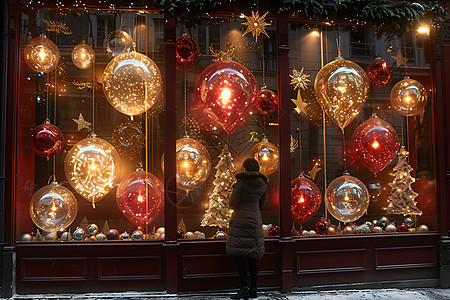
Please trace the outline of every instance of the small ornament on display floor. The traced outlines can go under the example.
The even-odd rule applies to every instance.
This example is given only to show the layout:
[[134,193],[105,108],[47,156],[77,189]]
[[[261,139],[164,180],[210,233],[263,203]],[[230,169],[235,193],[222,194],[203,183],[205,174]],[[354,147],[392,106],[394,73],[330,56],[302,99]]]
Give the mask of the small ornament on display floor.
[[62,233],[61,238],[62,241],[69,241],[73,239],[72,235],[71,235],[70,231],[66,231]]
[[388,232],[397,232],[397,228],[395,224],[396,223],[391,223],[387,225],[385,231]]
[[179,239],[183,239],[184,235],[184,232],[179,228],[177,228],[176,238]]
[[323,235],[327,232],[328,224],[327,222],[323,221],[318,221],[320,222],[316,223],[315,230],[319,235]]
[[79,228],[78,228],[74,231],[73,236],[73,238],[78,241],[80,241],[84,239],[85,237],[85,231],[83,229]]
[[115,240],[119,239],[120,234],[119,233],[116,229],[110,229],[106,234],[106,239],[109,240]]
[[214,238],[221,239],[225,239],[227,237],[226,233],[222,231],[218,231],[214,236]]
[[97,241],[102,241],[106,240],[106,235],[102,233],[98,233],[95,237]]
[[280,227],[278,226],[273,226],[270,228],[269,235],[270,236],[279,236],[280,234]]
[[427,225],[423,224],[419,226],[417,230],[419,232],[424,232],[429,231],[429,229]]
[[408,232],[408,227],[404,224],[406,223],[400,223],[397,227],[397,231],[400,232]]
[[326,234],[329,235],[335,235],[337,233],[337,229],[335,225],[329,225],[327,228]]
[[193,232],[189,231],[185,233],[184,238],[185,239],[193,239],[194,237],[194,236]]
[[412,219],[414,218],[408,217],[406,218],[405,218],[404,222],[407,227],[410,228],[414,227],[415,223],[416,222]]
[[90,224],[89,226],[88,224],[87,230],[85,230],[88,234],[89,235],[91,236],[92,235],[96,236],[99,230],[98,226],[95,224]]
[[384,230],[380,227],[378,226],[375,226],[372,230],[373,233],[382,233],[383,231]]
[[144,233],[140,230],[135,230],[132,234],[131,236],[132,240],[142,240],[144,236]]
[[103,225],[101,232],[102,234],[106,235],[106,234],[110,229],[109,225],[108,224],[107,220],[106,220]]
[[345,234],[354,234],[355,232],[355,228],[352,226],[346,225],[348,226],[345,226],[342,233]]
[[123,240],[129,240],[130,238],[130,236],[126,231],[120,234],[120,239]]
[[380,227],[385,228],[389,223],[389,219],[387,217],[383,216],[378,220],[378,223]]
[[409,174],[413,169],[408,163],[408,158],[409,152],[405,150],[405,146],[402,146],[398,154],[398,162],[394,169],[394,179],[391,185],[391,194],[388,199],[388,205],[385,209],[388,214],[404,215],[404,216],[408,215],[413,216],[422,215],[422,211],[417,206],[417,202],[413,200],[419,195],[410,187],[416,180]]
[[33,237],[32,238],[31,234],[27,233],[25,233],[21,235],[20,240],[21,241],[32,241]]

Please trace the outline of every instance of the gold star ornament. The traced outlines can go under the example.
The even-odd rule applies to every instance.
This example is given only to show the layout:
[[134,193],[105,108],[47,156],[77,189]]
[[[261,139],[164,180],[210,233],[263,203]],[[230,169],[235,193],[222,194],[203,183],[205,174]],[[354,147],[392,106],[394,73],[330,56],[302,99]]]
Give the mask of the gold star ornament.
[[407,63],[409,60],[409,59],[403,56],[400,50],[397,50],[397,55],[395,56],[391,56],[396,62],[398,68],[400,68],[401,65],[405,65],[403,66],[407,67]]
[[91,130],[90,125],[92,124],[89,122],[85,121],[84,117],[83,116],[81,112],[78,119],[72,119],[76,124],[77,122],[77,130],[79,131],[85,128],[89,130]]
[[311,81],[307,78],[311,76],[308,74],[303,74],[304,68],[303,68],[299,71],[294,68],[293,67],[292,73],[293,71],[293,75],[289,75],[291,78],[291,85],[295,86],[294,87],[294,89],[304,89],[307,87],[307,83]]
[[300,95],[300,90],[298,90],[297,99],[291,99],[291,100],[296,106],[295,110],[299,115],[302,111],[305,115],[307,115],[306,108],[308,104],[302,100],[301,93]]
[[242,36],[244,36],[248,33],[251,32],[253,36],[254,38],[255,36],[255,44],[257,41],[257,39],[260,34],[263,34],[269,38],[271,38],[270,37],[265,30],[264,26],[268,26],[272,24],[265,22],[265,18],[268,13],[267,11],[263,16],[259,17],[259,12],[257,11],[256,13],[252,11],[252,16],[245,16],[244,14],[244,18],[248,21],[241,24],[247,26],[247,28],[245,32],[244,32]]

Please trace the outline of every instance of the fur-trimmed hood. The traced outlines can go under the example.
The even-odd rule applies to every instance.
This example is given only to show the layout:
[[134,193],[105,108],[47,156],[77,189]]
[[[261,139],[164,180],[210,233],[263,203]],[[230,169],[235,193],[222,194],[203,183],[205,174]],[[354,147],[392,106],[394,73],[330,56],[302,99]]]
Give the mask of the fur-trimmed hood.
[[259,178],[263,179],[266,184],[268,180],[266,176],[263,174],[259,172],[254,172],[244,171],[246,172],[242,172],[238,173],[235,175],[236,179],[254,179]]

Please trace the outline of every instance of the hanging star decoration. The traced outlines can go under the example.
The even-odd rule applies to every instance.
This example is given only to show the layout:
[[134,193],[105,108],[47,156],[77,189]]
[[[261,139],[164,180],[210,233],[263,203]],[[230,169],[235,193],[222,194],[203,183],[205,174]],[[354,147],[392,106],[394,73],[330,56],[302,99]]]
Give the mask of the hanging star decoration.
[[397,50],[397,55],[395,56],[391,56],[396,62],[398,68],[403,65],[406,67],[407,67],[407,63],[409,60],[409,59],[403,56],[400,50]]
[[317,174],[321,169],[319,166],[319,163],[316,162],[313,167],[309,172],[308,170],[308,174],[307,176],[311,178],[313,180],[315,180],[315,178]]
[[297,90],[297,99],[291,99],[291,100],[296,106],[295,110],[299,115],[302,111],[305,115],[307,115],[306,108],[308,104],[302,100],[302,99],[300,91],[302,89],[304,90],[307,86],[307,82],[311,81],[307,78],[311,75],[307,74],[303,74],[304,68],[303,68],[299,71],[294,68],[293,71],[293,75],[289,75],[291,78],[291,85],[293,85],[295,90],[296,88]]
[[77,130],[79,131],[85,128],[89,130],[91,130],[90,125],[92,124],[89,122],[85,121],[84,117],[83,117],[82,113],[80,113],[78,119],[72,119],[76,124],[77,122]]
[[241,24],[247,26],[247,28],[245,32],[241,35],[244,36],[248,33],[251,32],[253,36],[255,39],[255,44],[257,41],[257,39],[260,34],[263,34],[269,38],[271,38],[270,37],[265,30],[264,26],[268,26],[272,24],[265,22],[265,18],[268,13],[267,11],[264,15],[263,14],[260,18],[258,10],[256,13],[252,11],[252,16],[245,16],[244,14],[244,18],[248,21]]
[[225,58],[231,58],[235,50],[235,48],[233,45],[229,44],[227,49],[225,50],[215,50],[210,44],[209,49],[212,56],[213,56],[212,61],[215,62],[221,60]]

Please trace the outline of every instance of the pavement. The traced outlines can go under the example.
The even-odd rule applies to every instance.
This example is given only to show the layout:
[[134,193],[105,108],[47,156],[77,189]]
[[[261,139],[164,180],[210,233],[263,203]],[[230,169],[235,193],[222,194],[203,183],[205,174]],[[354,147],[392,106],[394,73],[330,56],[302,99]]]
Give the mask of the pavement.
[[[386,299],[391,300],[423,300],[427,299],[440,300],[445,300],[450,299],[450,289],[426,288],[419,288],[415,289],[372,289],[350,290],[312,291],[301,291],[286,293],[281,293],[277,291],[263,291],[258,294],[258,300],[324,300],[328,299],[337,300],[365,300],[373,299],[382,300]],[[98,293],[76,294],[37,294],[23,295],[17,294],[7,299],[46,300],[143,300],[147,299],[178,300],[204,300],[202,299],[221,300],[229,299],[233,292],[226,292],[222,291],[214,292],[209,291],[205,292],[174,294],[169,294],[162,292],[131,292],[113,293]]]

